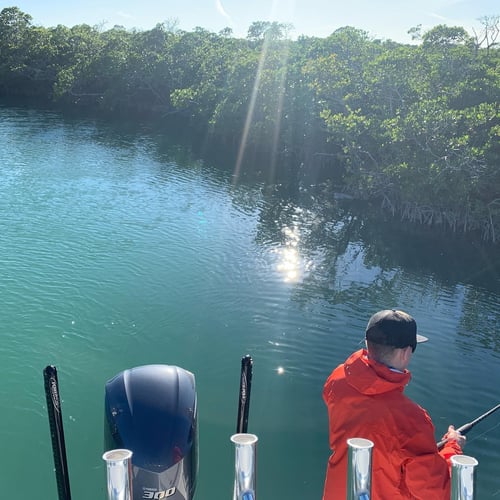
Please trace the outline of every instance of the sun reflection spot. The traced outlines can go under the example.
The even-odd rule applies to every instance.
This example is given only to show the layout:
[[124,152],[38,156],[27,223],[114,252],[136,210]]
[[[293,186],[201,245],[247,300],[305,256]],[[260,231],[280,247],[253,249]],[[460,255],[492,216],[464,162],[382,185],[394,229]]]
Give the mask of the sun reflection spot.
[[276,371],[278,375],[283,375],[285,372],[284,368],[280,366],[280,367],[277,368]]
[[285,282],[296,282],[300,280],[301,276],[301,265],[302,267],[301,257],[298,249],[298,245],[300,241],[300,233],[297,227],[289,228],[291,227],[285,227],[281,230],[286,239],[283,247],[277,251],[280,256],[280,261],[277,266],[278,271],[283,274]]
[[294,248],[284,248],[281,253],[281,261],[277,267],[278,271],[281,272],[284,276],[285,281],[289,282],[293,282],[299,280],[300,259],[299,252]]

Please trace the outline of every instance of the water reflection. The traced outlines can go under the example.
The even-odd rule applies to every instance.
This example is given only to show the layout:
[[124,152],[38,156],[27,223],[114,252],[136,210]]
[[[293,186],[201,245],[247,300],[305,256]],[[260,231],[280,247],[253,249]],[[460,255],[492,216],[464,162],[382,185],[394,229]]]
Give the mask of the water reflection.
[[[323,381],[333,366],[357,347],[369,313],[380,306],[405,304],[422,323],[423,332],[433,331],[432,343],[416,356],[415,399],[427,406],[441,431],[451,418],[460,424],[490,407],[499,375],[500,323],[498,255],[465,244],[410,234],[393,222],[378,221],[376,207],[371,213],[353,203],[337,202],[326,185],[290,190],[292,183],[267,185],[255,177],[241,175],[236,186],[230,172],[193,156],[189,151],[141,131],[114,130],[97,124],[62,124],[53,118],[34,117],[9,125],[8,117],[0,123],[4,130],[1,211],[3,227],[3,320],[7,384],[3,400],[15,400],[14,411],[6,405],[3,443],[7,458],[24,446],[47,435],[46,417],[41,408],[37,366],[53,362],[62,366],[72,425],[68,434],[70,448],[79,460],[75,468],[76,489],[82,498],[94,498],[102,478],[91,457],[100,457],[102,416],[102,381],[125,367],[154,362],[168,362],[194,369],[198,378],[204,457],[201,463],[200,497],[213,500],[213,479],[225,481],[219,459],[210,460],[210,450],[219,450],[233,424],[239,358],[249,351],[254,358],[256,374],[252,399],[252,427],[262,433],[262,490],[266,498],[319,498],[327,452],[326,417],[320,394]],[[43,488],[52,469],[46,457],[50,441],[46,438],[35,459],[42,464],[33,480]],[[4,496],[13,496],[19,483],[18,468],[9,460],[2,464],[10,480]],[[484,491],[494,491],[494,465],[482,466]],[[498,463],[499,438],[491,435],[491,464]],[[470,454],[484,453],[479,433],[470,442]],[[297,445],[294,454],[282,454],[292,440]],[[462,402],[464,390],[475,397]],[[32,422],[33,407],[42,418]]]
[[298,248],[300,237],[298,227],[291,228],[286,226],[282,230],[285,240],[285,245],[278,248],[273,251],[278,255],[279,261],[277,269],[283,276],[285,282],[298,282],[301,278],[301,271],[302,263]]
[[[456,312],[460,322],[460,335],[469,341],[500,353],[500,306],[497,301],[500,290],[500,259],[494,249],[489,250],[458,238],[442,239],[435,235],[411,233],[393,221],[382,221],[363,207],[351,202],[334,202],[322,193],[314,193],[310,190],[308,195],[293,200],[285,190],[280,197],[268,197],[259,212],[257,242],[272,249],[277,258],[276,270],[285,282],[294,285],[292,296],[295,301],[304,305],[319,299],[331,304],[356,304],[377,302],[377,298],[383,295],[391,306],[413,302],[418,296],[422,302],[432,298],[436,301],[445,296],[455,296],[461,306]],[[425,277],[426,282],[413,285],[415,277]]]

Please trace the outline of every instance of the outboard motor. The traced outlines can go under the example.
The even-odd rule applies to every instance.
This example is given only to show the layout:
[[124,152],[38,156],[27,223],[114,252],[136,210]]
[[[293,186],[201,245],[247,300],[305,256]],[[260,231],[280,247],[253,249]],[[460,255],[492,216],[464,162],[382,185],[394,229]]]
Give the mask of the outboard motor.
[[146,365],[123,371],[107,382],[105,389],[105,444],[106,450],[122,448],[132,450],[132,483],[134,500],[150,499],[191,500],[194,496],[198,466],[197,403],[194,374],[176,366],[162,365]]

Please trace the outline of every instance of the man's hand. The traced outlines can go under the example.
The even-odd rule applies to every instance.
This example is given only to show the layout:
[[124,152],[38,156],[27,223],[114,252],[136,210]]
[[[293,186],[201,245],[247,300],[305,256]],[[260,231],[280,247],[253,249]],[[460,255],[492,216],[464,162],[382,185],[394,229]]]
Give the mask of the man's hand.
[[448,429],[448,431],[443,438],[444,439],[448,441],[455,440],[462,449],[465,445],[466,439],[466,437],[462,435],[459,431],[455,430],[454,426],[450,425]]

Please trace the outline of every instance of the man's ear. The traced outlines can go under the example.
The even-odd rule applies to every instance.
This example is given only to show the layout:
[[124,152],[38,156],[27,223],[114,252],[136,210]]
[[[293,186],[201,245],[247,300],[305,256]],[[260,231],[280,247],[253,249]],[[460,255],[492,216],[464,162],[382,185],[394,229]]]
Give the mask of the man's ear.
[[413,350],[411,346],[407,346],[404,350],[404,353],[403,353],[406,365],[408,365],[409,361],[410,361]]

